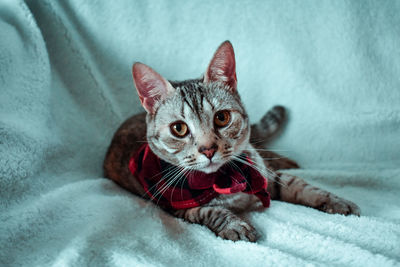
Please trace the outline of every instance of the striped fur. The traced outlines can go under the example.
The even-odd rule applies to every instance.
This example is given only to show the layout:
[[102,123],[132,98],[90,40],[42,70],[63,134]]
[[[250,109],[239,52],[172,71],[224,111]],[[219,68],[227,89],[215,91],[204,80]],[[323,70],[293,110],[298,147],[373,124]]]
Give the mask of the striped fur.
[[[243,106],[237,93],[232,93],[224,86],[219,83],[214,82],[206,84],[198,80],[194,80],[189,83],[171,83],[175,89],[175,93],[166,99],[156,105],[154,113],[147,117],[147,139],[152,150],[156,154],[161,156],[163,160],[175,165],[180,165],[184,167],[209,172],[215,171],[230,160],[232,153],[240,154],[247,145],[250,132],[248,118],[247,114]],[[181,121],[187,124],[190,134],[184,138],[178,138],[170,134],[169,125],[176,121]],[[226,127],[220,128],[215,127],[214,122],[215,113],[222,110],[228,110],[231,115],[231,122]],[[205,156],[198,151],[200,146],[211,146],[213,145],[218,148],[213,158],[214,167],[207,169],[205,168],[209,161]]]
[[205,225],[211,230],[216,233],[216,235],[224,239],[228,239],[234,241],[243,240],[252,242],[256,241],[257,237],[257,233],[253,226],[239,217],[229,210],[225,208],[220,206],[213,207],[207,206],[202,207],[198,207],[190,209],[174,211],[174,215],[184,219],[189,222],[201,224]]
[[[257,124],[250,126],[248,117],[236,89],[236,76],[233,49],[229,42],[224,42],[214,55],[203,79],[191,80],[180,82],[169,82],[150,68],[140,63],[134,64],[133,75],[140,99],[147,113],[133,116],[123,123],[114,135],[104,161],[104,172],[106,176],[131,192],[145,198],[147,195],[136,178],[130,173],[128,165],[130,159],[142,144],[146,140],[153,152],[160,158],[174,165],[182,167],[183,171],[175,173],[168,171],[165,176],[171,186],[192,170],[198,170],[209,173],[214,172],[225,164],[232,164],[231,159],[242,160],[239,155],[245,152],[254,162],[253,166],[268,179],[268,191],[273,199],[309,206],[328,213],[351,214],[359,215],[359,208],[355,204],[309,184],[297,177],[279,172],[277,169],[298,168],[297,164],[291,160],[264,149],[262,144],[279,131],[285,120],[285,109],[280,106],[273,107]],[[253,241],[257,240],[257,233],[252,225],[238,214],[261,207],[257,197],[242,193],[228,195],[221,195],[204,206],[182,210],[169,210],[170,213],[189,222],[205,225],[223,239]],[[190,133],[184,137],[179,138],[171,134],[170,125],[177,121],[186,123]],[[222,110],[228,110],[231,118],[225,127],[216,127],[214,122],[215,114]],[[202,147],[212,148],[215,153],[209,159],[202,151]]]

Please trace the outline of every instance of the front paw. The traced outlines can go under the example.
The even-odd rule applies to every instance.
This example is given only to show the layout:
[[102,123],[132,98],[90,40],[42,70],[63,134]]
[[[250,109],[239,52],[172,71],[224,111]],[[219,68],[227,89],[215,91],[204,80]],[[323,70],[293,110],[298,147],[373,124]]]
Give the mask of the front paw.
[[346,200],[337,196],[330,194],[326,199],[326,200],[322,202],[323,203],[316,208],[320,210],[331,214],[335,214],[352,215],[360,216],[360,208],[354,203],[348,200]]
[[217,232],[218,236],[224,239],[235,241],[244,240],[242,241],[255,242],[257,239],[257,233],[255,229],[249,224],[241,220],[235,220],[227,223],[221,231]]

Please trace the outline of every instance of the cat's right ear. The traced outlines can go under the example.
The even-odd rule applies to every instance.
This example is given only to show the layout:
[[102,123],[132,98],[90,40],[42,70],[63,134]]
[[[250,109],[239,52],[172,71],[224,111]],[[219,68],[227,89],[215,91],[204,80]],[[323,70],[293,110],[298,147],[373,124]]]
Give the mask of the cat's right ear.
[[224,41],[219,47],[215,53],[210,63],[204,76],[204,82],[208,83],[209,82],[219,82],[226,85],[230,88],[232,92],[236,91],[237,82],[235,62],[235,56],[234,51],[232,45],[229,41]]
[[153,114],[155,111],[155,104],[159,101],[163,100],[170,94],[175,90],[170,83],[159,74],[149,67],[139,62],[134,64],[132,68],[133,80],[143,107],[148,113]]

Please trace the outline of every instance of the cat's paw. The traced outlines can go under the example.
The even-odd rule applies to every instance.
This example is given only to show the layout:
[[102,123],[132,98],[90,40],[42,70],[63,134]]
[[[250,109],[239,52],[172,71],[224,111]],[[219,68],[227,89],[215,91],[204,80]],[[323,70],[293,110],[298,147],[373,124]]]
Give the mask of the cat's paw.
[[322,204],[316,208],[327,213],[334,214],[353,215],[360,216],[360,208],[354,203],[348,200],[346,200],[337,196],[330,194]]
[[255,242],[257,239],[257,233],[255,229],[249,224],[241,220],[237,220],[227,223],[225,226],[222,230],[217,233],[218,236],[224,239],[235,241],[239,241],[239,240],[251,242]]

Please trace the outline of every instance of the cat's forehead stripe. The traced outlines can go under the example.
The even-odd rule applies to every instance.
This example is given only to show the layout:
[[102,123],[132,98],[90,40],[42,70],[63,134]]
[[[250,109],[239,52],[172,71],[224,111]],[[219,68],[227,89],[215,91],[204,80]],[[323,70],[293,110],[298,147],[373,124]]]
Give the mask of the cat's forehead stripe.
[[187,105],[197,117],[200,121],[201,123],[202,119],[203,107],[201,94],[202,95],[204,94],[201,87],[196,84],[189,84],[188,86],[182,87],[179,88],[181,92],[182,100],[182,111],[184,111],[183,105]]
[[[182,101],[181,108],[181,115],[184,119],[185,118],[184,111],[184,105]],[[182,90],[181,93],[182,99],[184,99],[184,93]]]
[[181,95],[182,99],[182,101],[186,103],[190,109],[194,112],[194,108],[190,102],[189,104],[189,100],[191,99],[188,99],[186,90],[183,90],[186,88],[182,87],[184,88],[179,88],[180,90]]
[[213,105],[212,100],[211,102],[207,96],[205,96],[205,99],[211,107],[211,110],[214,111],[215,110],[215,106]]

